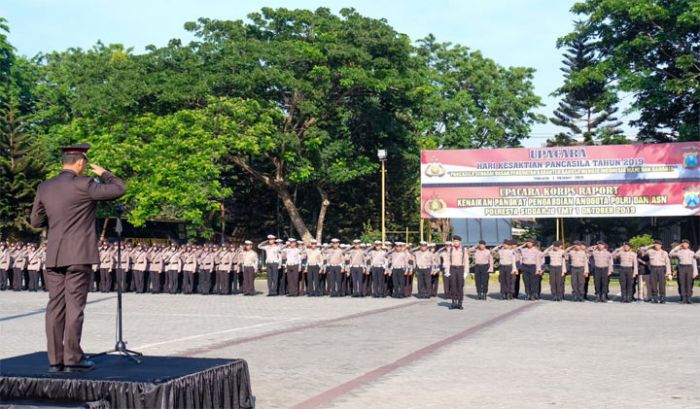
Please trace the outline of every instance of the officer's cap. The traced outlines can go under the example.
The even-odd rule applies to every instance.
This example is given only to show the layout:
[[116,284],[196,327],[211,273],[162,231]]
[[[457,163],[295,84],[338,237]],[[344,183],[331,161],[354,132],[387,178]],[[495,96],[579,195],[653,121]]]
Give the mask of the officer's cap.
[[315,239],[312,239],[308,242],[311,244],[316,244],[319,242]]
[[686,239],[684,239],[680,241],[682,242],[680,243],[685,243],[690,244],[690,241]]
[[354,244],[357,244],[361,243],[361,240],[357,239],[355,239],[351,242]]
[[655,244],[663,245],[663,242],[660,240],[655,240],[654,243]]
[[331,243],[338,243],[340,242],[339,239],[335,238],[333,238],[332,240],[331,238]]
[[381,240],[375,240],[374,243],[374,245],[379,245],[383,244]]
[[552,242],[553,246],[557,247],[561,246],[562,242],[561,244],[561,241],[557,240],[558,241],[554,241],[553,244]]
[[485,245],[487,243],[483,240],[481,240],[477,243],[480,244],[481,246],[481,244]]
[[630,246],[631,248],[631,244],[629,242],[625,242],[624,241],[623,246]]
[[293,243],[291,242],[296,242],[298,241],[294,238],[290,238],[289,237],[288,242]]
[[60,147],[63,154],[76,154],[81,155],[86,158],[88,157],[86,155],[91,146],[90,144],[86,143],[80,143],[72,145]]
[[252,241],[248,240],[245,240],[244,243],[246,245],[251,245],[253,244]]
[[276,239],[276,236],[275,236],[271,234],[269,234],[268,236],[267,234],[267,238],[268,240],[272,240]]
[[420,244],[422,246],[426,246],[428,245],[427,241],[421,241]]
[[460,241],[462,240],[461,236],[457,235],[454,235],[452,238],[453,241]]
[[596,244],[601,245],[605,245],[606,243],[604,241],[600,240],[596,242]]

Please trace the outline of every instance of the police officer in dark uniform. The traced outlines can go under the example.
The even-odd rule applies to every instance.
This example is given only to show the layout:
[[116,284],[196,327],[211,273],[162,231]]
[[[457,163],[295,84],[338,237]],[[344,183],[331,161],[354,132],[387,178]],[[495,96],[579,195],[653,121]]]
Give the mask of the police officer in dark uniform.
[[63,169],[57,176],[38,185],[31,215],[31,223],[35,228],[48,227],[45,280],[49,295],[46,316],[47,345],[50,371],[87,371],[93,369],[94,363],[86,359],[80,345],[85,307],[91,280],[91,267],[100,261],[95,227],[97,202],[116,199],[125,194],[125,186],[121,180],[98,165],[90,164],[92,170],[104,183],[83,175],[88,165],[87,152],[91,145],[80,144],[62,148]]

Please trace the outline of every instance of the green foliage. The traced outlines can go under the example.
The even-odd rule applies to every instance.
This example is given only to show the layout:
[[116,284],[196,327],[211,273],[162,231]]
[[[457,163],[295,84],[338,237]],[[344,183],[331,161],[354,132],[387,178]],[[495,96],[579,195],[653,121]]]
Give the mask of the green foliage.
[[640,138],[652,141],[697,140],[700,132],[700,58],[698,47],[700,40],[700,7],[697,0],[585,0],[574,4],[572,11],[585,19],[572,32],[559,40],[560,44],[570,44],[575,41],[589,42],[599,57],[595,64],[575,78],[575,82],[604,79],[615,83],[615,90],[632,93],[635,99],[632,106],[641,116],[631,124],[640,127]]
[[613,116],[619,110],[614,106],[617,101],[617,97],[610,89],[605,78],[598,78],[586,74],[596,62],[592,45],[581,40],[575,39],[569,45],[564,57],[562,70],[565,74],[565,83],[554,95],[564,96],[550,121],[554,124],[566,128],[566,132],[558,133],[554,138],[547,141],[548,146],[569,146],[579,144],[591,145],[596,141],[607,143],[624,143],[625,139],[619,126],[623,123]]
[[449,148],[475,149],[479,148],[519,146],[522,139],[527,138],[533,124],[545,122],[545,118],[532,110],[542,105],[540,97],[535,95],[532,81],[534,69],[522,67],[502,67],[484,56],[478,51],[472,51],[464,46],[437,42],[432,35],[419,41],[418,53],[427,68],[426,75],[430,81],[412,92],[422,94],[425,99],[418,121],[421,130],[426,137],[434,140],[433,145]]
[[629,242],[631,246],[635,251],[641,247],[646,246],[653,244],[654,240],[652,236],[649,234],[642,234],[633,237],[629,239]]
[[36,187],[46,174],[48,161],[42,146],[34,136],[28,132],[26,117],[22,116],[16,104],[5,103],[0,110],[0,192],[0,235],[3,239],[7,236],[19,236],[33,231],[29,223],[29,217]]
[[372,243],[377,240],[382,240],[382,233],[380,229],[374,229],[369,221],[363,224],[362,235],[361,233],[360,239],[364,243]]

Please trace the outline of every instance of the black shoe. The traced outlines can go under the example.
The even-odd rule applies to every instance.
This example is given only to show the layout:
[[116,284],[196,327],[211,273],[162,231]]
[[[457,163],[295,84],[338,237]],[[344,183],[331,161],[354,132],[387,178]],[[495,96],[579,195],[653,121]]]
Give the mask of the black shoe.
[[656,297],[652,297],[651,303],[655,303],[654,304],[658,302]]
[[665,304],[666,303],[665,298],[666,297],[660,297],[660,301],[658,301],[662,304]]
[[686,297],[686,304],[693,304],[693,303],[690,297]]
[[455,309],[456,305],[454,302],[454,300],[451,305],[449,307],[450,311],[451,310]]
[[64,365],[62,364],[58,364],[56,365],[50,365],[48,372],[50,373],[54,373],[63,372],[64,370]]
[[463,310],[462,302],[460,301],[457,306],[456,308],[460,310]]
[[84,358],[76,364],[72,365],[65,365],[64,372],[87,372],[93,370],[95,366],[94,362],[91,361]]

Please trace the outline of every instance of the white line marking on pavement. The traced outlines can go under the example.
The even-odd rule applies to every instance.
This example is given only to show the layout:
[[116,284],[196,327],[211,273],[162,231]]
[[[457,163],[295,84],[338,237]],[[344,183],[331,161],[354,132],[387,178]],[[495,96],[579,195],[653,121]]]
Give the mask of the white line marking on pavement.
[[135,351],[136,350],[146,349],[171,343],[183,341],[214,335],[229,333],[271,325],[294,321],[301,319],[302,318],[291,318],[283,321],[278,321],[262,323],[243,327],[239,327],[226,330],[207,333],[194,335],[170,340],[134,347]]

